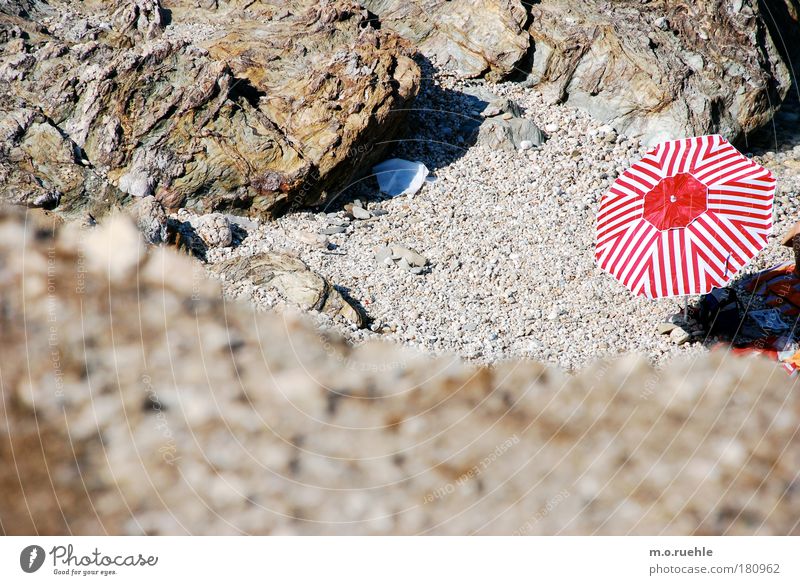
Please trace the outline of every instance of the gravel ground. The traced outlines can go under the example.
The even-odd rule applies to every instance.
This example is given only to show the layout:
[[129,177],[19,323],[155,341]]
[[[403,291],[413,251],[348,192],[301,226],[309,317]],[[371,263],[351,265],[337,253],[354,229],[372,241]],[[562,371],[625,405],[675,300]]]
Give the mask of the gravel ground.
[[[267,249],[292,251],[361,305],[373,321],[370,329],[359,330],[315,314],[321,327],[339,330],[355,343],[376,338],[404,343],[432,352],[449,352],[486,364],[510,358],[527,357],[574,370],[610,354],[636,352],[659,364],[677,354],[703,352],[708,344],[692,343],[679,346],[655,332],[656,326],[680,307],[675,300],[654,301],[633,297],[629,291],[594,265],[594,221],[601,197],[618,174],[647,150],[635,140],[617,137],[587,115],[569,107],[548,104],[538,92],[514,83],[479,86],[497,95],[513,99],[549,137],[541,148],[508,153],[470,144],[468,128],[483,106],[469,93],[479,87],[439,75],[427,79],[409,122],[408,139],[396,145],[394,156],[423,162],[437,178],[414,197],[381,198],[374,177],[367,177],[335,197],[325,209],[293,213],[274,222],[242,224],[249,234],[238,246],[212,249],[207,256],[210,263]],[[792,257],[775,239],[795,220],[793,203],[800,188],[800,138],[784,129],[797,127],[798,109],[794,101],[778,119],[779,127],[753,138],[747,149],[779,177],[775,231],[769,248],[758,256],[747,270],[760,269]],[[418,251],[431,262],[422,275],[377,262],[374,253],[382,246],[399,244]],[[277,294],[240,283],[225,283],[226,295],[250,299],[261,309],[277,308],[282,304]],[[364,220],[348,220],[342,206],[358,197],[370,211],[383,210],[386,214]],[[302,241],[336,224],[345,226],[344,233],[329,235],[328,249]]]

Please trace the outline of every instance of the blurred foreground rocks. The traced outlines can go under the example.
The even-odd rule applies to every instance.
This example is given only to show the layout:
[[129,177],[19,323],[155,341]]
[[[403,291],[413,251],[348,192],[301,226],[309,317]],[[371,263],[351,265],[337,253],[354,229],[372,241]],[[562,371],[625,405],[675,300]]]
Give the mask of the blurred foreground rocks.
[[203,267],[165,247],[146,248],[131,221],[117,216],[88,231],[43,211],[0,210],[0,521],[7,534],[418,534],[500,533],[505,534],[785,534],[798,532],[800,440],[796,431],[800,405],[797,383],[769,361],[731,358],[723,351],[656,371],[636,357],[601,363],[573,378],[532,362],[507,362],[488,369],[467,365],[450,356],[431,358],[400,347],[371,343],[355,348],[293,316],[256,313],[251,306],[223,301],[217,284],[205,278]]
[[431,60],[463,77],[516,78],[544,92],[552,102],[572,104],[629,136],[640,136],[648,143],[688,136],[718,133],[734,141],[770,122],[792,84],[788,64],[800,37],[797,0],[705,0],[691,3],[678,0],[619,1],[595,0],[546,0],[531,3],[518,0],[365,0],[365,5],[380,18],[381,23],[415,43]]
[[0,195],[5,202],[58,210],[60,214],[101,213],[136,198],[152,196],[168,211],[184,207],[203,213],[222,209],[268,217],[290,208],[318,204],[381,158],[384,146],[401,130],[406,108],[418,91],[419,69],[409,57],[411,50],[396,35],[373,28],[367,12],[352,0],[230,1],[142,0],[130,1],[6,0],[0,3],[0,153]]

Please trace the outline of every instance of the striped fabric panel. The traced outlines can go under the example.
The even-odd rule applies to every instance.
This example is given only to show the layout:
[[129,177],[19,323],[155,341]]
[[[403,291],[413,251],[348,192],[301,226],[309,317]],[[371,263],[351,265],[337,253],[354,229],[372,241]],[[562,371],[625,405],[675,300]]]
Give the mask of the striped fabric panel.
[[[654,298],[705,294],[715,287],[725,286],[767,243],[772,227],[772,211],[776,182],[769,171],[741,154],[721,136],[714,135],[665,142],[654,148],[618,178],[603,198],[597,218],[595,255],[598,265],[636,294]],[[708,187],[706,210],[684,227],[659,230],[643,217],[646,196],[664,179],[686,172]]]

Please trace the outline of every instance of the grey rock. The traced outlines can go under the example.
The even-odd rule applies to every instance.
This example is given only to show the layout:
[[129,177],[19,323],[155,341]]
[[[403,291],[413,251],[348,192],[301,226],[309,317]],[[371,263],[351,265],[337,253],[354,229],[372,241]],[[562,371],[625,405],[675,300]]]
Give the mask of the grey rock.
[[676,330],[677,325],[670,323],[660,323],[657,327],[657,333],[661,335],[671,333],[675,328]]
[[323,312],[335,317],[340,316],[360,327],[365,327],[366,319],[362,312],[343,297],[325,278],[314,272],[301,260],[290,255],[272,252],[264,252],[255,256],[233,258],[211,266],[212,271],[225,275],[226,279],[237,281],[248,280],[254,285],[276,289],[281,296],[305,310],[314,310]]
[[153,245],[158,245],[167,242],[167,226],[168,218],[163,208],[152,195],[147,197],[134,199],[132,203],[127,210],[134,220],[146,243]]
[[233,236],[230,223],[226,216],[220,213],[214,213],[201,216],[191,221],[190,222],[197,234],[209,248],[218,247],[226,247],[232,245]]
[[353,217],[360,220],[370,219],[373,216],[370,212],[359,206],[354,205],[351,210]]
[[675,344],[681,345],[689,341],[691,337],[690,334],[680,327],[676,326],[671,330],[670,334],[670,338]]
[[337,226],[332,226],[325,228],[321,230],[321,234],[328,235],[333,235],[343,233],[345,233],[347,228],[343,226]]
[[223,214],[228,220],[232,225],[236,225],[246,230],[255,230],[258,226],[258,222],[254,220],[249,218],[231,214]]
[[405,262],[410,266],[419,267],[427,266],[428,260],[417,251],[403,246],[393,245],[391,248],[393,258]]
[[477,142],[489,148],[514,152],[520,149],[523,142],[537,147],[542,145],[544,141],[544,136],[542,132],[533,121],[525,118],[512,118],[507,120],[500,117],[486,119],[478,129]]
[[518,105],[514,101],[507,98],[496,98],[491,101],[481,113],[482,116],[486,118],[502,115],[508,115],[512,117],[521,117],[521,111]]

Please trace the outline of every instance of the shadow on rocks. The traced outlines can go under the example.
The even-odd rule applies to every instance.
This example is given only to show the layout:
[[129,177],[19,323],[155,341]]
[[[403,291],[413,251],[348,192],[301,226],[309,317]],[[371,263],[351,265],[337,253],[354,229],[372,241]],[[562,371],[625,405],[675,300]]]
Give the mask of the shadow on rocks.
[[236,248],[247,238],[248,234],[247,230],[241,225],[235,222],[230,223],[232,238],[232,247]]
[[167,224],[167,243],[176,248],[181,252],[207,262],[207,254],[208,248],[193,226],[187,221],[182,221],[170,218]]
[[[415,58],[422,72],[421,85],[419,94],[409,111],[399,138],[392,141],[385,159],[400,158],[423,163],[432,174],[458,160],[477,142],[478,131],[483,121],[481,114],[489,102],[476,95],[442,87],[435,82],[436,67],[425,57],[420,55]],[[343,187],[339,193],[333,194],[324,205],[317,207],[315,211],[332,212],[341,211],[344,205],[356,199],[378,201],[392,198],[379,192],[377,181],[369,169],[364,169],[361,178]]]
[[[175,247],[180,251],[186,254],[197,258],[206,263],[209,246],[206,242],[198,233],[196,228],[189,222],[170,218],[167,223],[167,244]],[[248,232],[246,228],[238,223],[230,221],[231,241],[230,246],[236,249],[248,236]]]
[[333,285],[333,287],[349,305],[351,305],[356,312],[362,319],[361,327],[369,328],[373,321],[368,312],[361,302],[352,296],[350,288],[340,285]]

